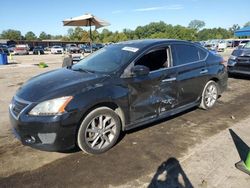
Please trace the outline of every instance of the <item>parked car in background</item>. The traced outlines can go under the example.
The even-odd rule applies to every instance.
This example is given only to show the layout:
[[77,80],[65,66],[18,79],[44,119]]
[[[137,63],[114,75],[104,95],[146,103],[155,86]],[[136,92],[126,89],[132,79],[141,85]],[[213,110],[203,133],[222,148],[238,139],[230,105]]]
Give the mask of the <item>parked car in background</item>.
[[88,45],[81,45],[80,47],[80,51],[86,53],[91,53],[91,47]]
[[80,53],[80,48],[75,44],[67,44],[66,47],[66,51],[70,53]]
[[227,46],[227,42],[224,40],[223,40],[219,41],[219,43],[217,45],[217,51],[220,52],[224,52],[226,50]]
[[93,51],[96,51],[104,47],[104,45],[100,43],[93,43],[92,46]]
[[5,53],[3,49],[1,47],[0,49],[0,54],[4,54]]
[[4,52],[5,54],[9,55],[9,50],[7,45],[0,45],[0,47]]
[[241,48],[245,46],[245,44],[249,42],[250,40],[244,40],[240,41],[240,42],[238,46],[238,48]]
[[34,46],[33,49],[33,54],[35,55],[44,54],[44,50],[42,46]]
[[26,44],[22,45],[16,45],[14,50],[14,54],[17,55],[28,55],[29,53],[29,49],[28,45],[24,45]]
[[51,54],[62,54],[64,51],[63,47],[58,45],[54,46],[52,46],[50,52],[51,50]]
[[198,106],[204,109],[211,109],[215,104],[218,98],[227,87],[227,72],[221,57],[213,54],[199,45],[187,41],[154,39],[156,40],[142,40],[122,42],[105,47],[85,58],[78,63],[67,67],[44,73],[29,80],[16,93],[9,107],[10,117],[14,132],[23,144],[36,148],[53,151],[64,150],[77,146],[86,153],[99,154],[108,150],[116,143],[121,131],[127,130],[177,114],[190,108]]
[[15,46],[17,45],[14,44],[12,44],[8,46],[9,53],[10,52],[14,52]]
[[228,69],[228,73],[231,75],[237,74],[244,75],[250,75],[250,41],[243,46],[243,47],[235,49],[232,53],[228,61],[228,65],[227,63]]
[[43,49],[46,51],[51,51],[52,46],[47,46]]

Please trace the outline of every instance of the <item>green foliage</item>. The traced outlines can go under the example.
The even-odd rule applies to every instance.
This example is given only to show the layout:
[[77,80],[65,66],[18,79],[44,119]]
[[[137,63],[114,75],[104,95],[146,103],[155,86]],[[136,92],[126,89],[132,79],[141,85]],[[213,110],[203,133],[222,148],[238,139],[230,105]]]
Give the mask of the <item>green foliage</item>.
[[229,32],[230,31],[233,36],[235,32],[236,31],[240,29],[240,27],[238,24],[234,24],[233,26],[229,28]]
[[189,28],[197,30],[199,30],[205,26],[205,22],[200,20],[193,20],[189,23],[188,28]]
[[88,42],[90,41],[89,37],[89,33],[81,28],[82,27],[77,27],[74,29],[72,28],[68,29],[68,33],[67,37],[68,37],[70,41],[80,41],[84,42],[88,41]]
[[221,28],[214,28],[212,29],[204,29],[199,32],[198,32],[197,36],[197,40],[201,40],[201,41],[205,40],[214,39],[225,39],[233,37],[232,33],[228,30]]
[[21,32],[17,30],[9,29],[10,30],[6,30],[2,31],[0,38],[4,39],[15,40],[21,40],[22,38]]
[[25,36],[25,40],[36,40],[37,38],[35,34],[31,31],[30,31],[26,33]]
[[44,33],[46,32],[41,32],[39,36],[39,39],[42,40],[51,39],[52,36],[49,34]]
[[[120,42],[121,41],[140,39],[153,38],[165,38],[185,40],[191,40],[195,41],[200,40],[219,39],[226,38],[232,38],[234,35],[234,31],[240,29],[239,25],[235,24],[227,30],[227,29],[220,28],[204,29],[200,30],[200,28],[204,27],[205,23],[199,20],[194,20],[190,22],[189,27],[185,27],[180,25],[175,25],[167,24],[163,21],[150,23],[144,26],[139,26],[134,30],[128,29],[124,29],[120,32],[116,31],[116,32],[109,31],[108,29],[104,29],[100,32],[93,30],[92,33],[92,38],[93,42],[98,43]],[[44,32],[41,32],[38,38],[42,40],[47,39],[56,39],[64,41],[73,41],[90,42],[90,37],[88,27],[85,31],[82,27],[69,28],[67,35],[62,36],[62,35],[53,36]],[[7,39],[18,40],[22,39],[21,32],[14,30],[8,30],[2,32],[1,37]],[[28,40],[34,40],[36,37],[34,33],[30,31],[31,32],[26,33],[25,38]]]

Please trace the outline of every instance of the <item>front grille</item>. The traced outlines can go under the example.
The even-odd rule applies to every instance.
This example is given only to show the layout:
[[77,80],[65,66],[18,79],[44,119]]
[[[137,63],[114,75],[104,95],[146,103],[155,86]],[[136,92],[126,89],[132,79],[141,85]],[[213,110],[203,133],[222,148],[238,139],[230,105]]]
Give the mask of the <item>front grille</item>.
[[249,63],[250,66],[250,57],[248,56],[241,56],[237,58],[237,63]]
[[15,99],[13,99],[12,104],[12,109],[11,109],[13,113],[17,118],[18,116],[23,109],[28,106],[28,104],[23,102],[21,102]]

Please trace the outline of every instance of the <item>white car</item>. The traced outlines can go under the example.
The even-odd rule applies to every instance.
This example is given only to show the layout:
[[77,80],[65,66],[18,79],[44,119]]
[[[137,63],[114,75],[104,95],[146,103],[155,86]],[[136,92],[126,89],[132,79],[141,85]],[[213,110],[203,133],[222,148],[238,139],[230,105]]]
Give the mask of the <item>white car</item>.
[[64,51],[64,49],[60,46],[52,46],[51,50],[51,54],[62,54]]
[[219,51],[217,52],[224,52],[227,47],[227,42],[225,40],[221,40],[218,44],[217,50]]

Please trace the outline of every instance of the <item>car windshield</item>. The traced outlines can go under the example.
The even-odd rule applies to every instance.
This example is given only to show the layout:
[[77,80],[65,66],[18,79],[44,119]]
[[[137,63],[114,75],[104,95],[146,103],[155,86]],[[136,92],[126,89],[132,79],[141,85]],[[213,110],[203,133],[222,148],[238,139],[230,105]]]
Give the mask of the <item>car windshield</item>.
[[127,47],[121,44],[117,44],[115,45],[114,45],[103,48],[88,56],[72,67],[73,70],[84,70],[92,72],[110,73],[115,71],[125,64],[133,57],[137,54],[136,52],[140,49],[132,47]]
[[60,46],[54,46],[51,48],[63,48]]
[[249,42],[245,44],[243,48],[245,48],[249,49],[250,47],[250,42]]

